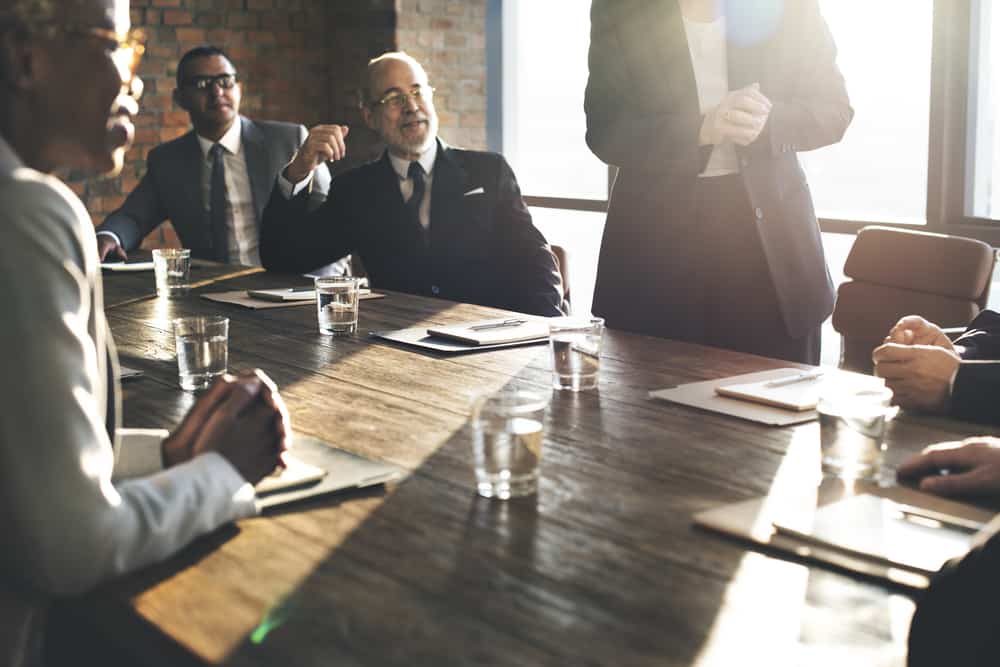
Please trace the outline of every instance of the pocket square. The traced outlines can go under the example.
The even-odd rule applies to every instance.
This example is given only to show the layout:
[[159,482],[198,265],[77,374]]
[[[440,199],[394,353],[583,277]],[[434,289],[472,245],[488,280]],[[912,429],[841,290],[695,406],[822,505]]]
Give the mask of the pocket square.
[[479,187],[464,193],[463,196],[469,196],[479,194],[484,194],[485,192],[484,188],[483,187]]

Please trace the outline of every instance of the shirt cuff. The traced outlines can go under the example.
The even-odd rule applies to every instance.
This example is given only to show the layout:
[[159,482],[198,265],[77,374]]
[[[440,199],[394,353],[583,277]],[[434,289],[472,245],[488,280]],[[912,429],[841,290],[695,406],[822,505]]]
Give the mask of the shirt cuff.
[[170,434],[164,429],[152,429],[118,428],[115,432],[117,445],[113,477],[115,481],[150,475],[163,469],[162,452],[162,441]]
[[294,185],[287,179],[283,171],[278,173],[278,185],[282,194],[286,199],[290,199],[298,195],[300,192],[311,184],[313,177],[313,172],[310,172],[308,176]]
[[119,246],[123,247],[120,237],[115,233],[111,231],[107,230],[96,231],[97,236],[105,235],[113,238]]
[[255,489],[237,470],[227,459],[215,451],[202,454],[192,459],[207,467],[214,482],[230,496],[232,501],[232,520],[256,516],[259,512],[256,502]]

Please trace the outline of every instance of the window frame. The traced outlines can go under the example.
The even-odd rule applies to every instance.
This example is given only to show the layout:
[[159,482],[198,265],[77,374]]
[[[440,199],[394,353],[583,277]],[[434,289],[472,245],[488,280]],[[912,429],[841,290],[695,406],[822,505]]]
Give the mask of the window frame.
[[[973,54],[978,54],[981,36],[974,18],[981,15],[982,3],[992,0],[934,0],[933,15],[926,219],[924,225],[819,218],[820,227],[823,232],[855,234],[866,225],[884,224],[896,228],[964,236],[978,239],[996,246],[1000,245],[1000,220],[966,215],[967,190],[974,156],[969,109],[976,89],[970,87],[971,73],[979,64]],[[503,152],[502,108],[503,0],[487,0],[487,53],[488,99],[488,135],[490,150]],[[526,193],[524,198],[528,206],[583,211],[607,211],[608,199],[581,199]],[[608,166],[609,193],[614,180],[616,167]]]

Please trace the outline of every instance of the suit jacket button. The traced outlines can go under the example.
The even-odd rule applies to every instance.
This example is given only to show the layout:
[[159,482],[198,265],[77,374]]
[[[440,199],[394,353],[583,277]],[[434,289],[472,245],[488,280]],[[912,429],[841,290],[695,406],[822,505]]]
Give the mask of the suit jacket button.
[[758,221],[762,221],[764,216],[763,210],[759,207],[756,207],[754,211],[755,216]]
[[440,289],[437,285],[433,285],[432,284],[431,289],[432,294],[437,295],[440,293]]

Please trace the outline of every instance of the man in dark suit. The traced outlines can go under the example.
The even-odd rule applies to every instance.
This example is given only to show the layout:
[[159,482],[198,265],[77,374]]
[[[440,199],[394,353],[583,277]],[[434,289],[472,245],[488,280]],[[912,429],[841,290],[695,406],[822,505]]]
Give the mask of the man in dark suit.
[[[288,163],[306,136],[304,126],[288,123],[252,120],[238,115],[242,91],[236,70],[223,51],[214,47],[200,47],[187,52],[179,61],[174,99],[190,116],[194,130],[149,152],[146,174],[121,208],[111,214],[97,230],[100,258],[126,257],[126,251],[136,248],[146,235],[165,220],[170,219],[182,243],[197,258],[259,266],[259,227],[262,213],[279,171]],[[308,201],[313,209],[324,200],[330,177],[325,165],[317,165]]]
[[952,342],[938,326],[918,316],[909,316],[902,319],[891,329],[885,343],[874,351],[875,374],[886,379],[887,386],[893,390],[895,402],[903,407],[945,414],[960,419],[1000,425],[1000,412],[997,408],[1000,397],[1000,313],[986,309],[978,315],[959,338]]
[[835,64],[835,47],[815,0],[743,2],[711,0],[594,0],[586,95],[587,143],[598,158],[620,168],[611,195],[599,262],[593,309],[611,327],[818,364],[820,323],[831,313],[834,294],[826,267],[813,203],[796,154],[839,141],[852,117],[844,82]]
[[310,173],[322,162],[343,158],[347,128],[337,125],[321,125],[311,129],[307,141],[280,178],[264,214],[261,255],[266,268],[296,273],[354,252],[361,256],[373,286],[549,316],[561,314],[560,274],[544,237],[533,225],[511,169],[499,154],[453,148],[437,138],[438,121],[426,72],[414,59],[403,53],[387,53],[369,63],[364,118],[388,146],[381,159],[339,175],[332,183],[327,201],[312,213],[307,210],[305,195]]

